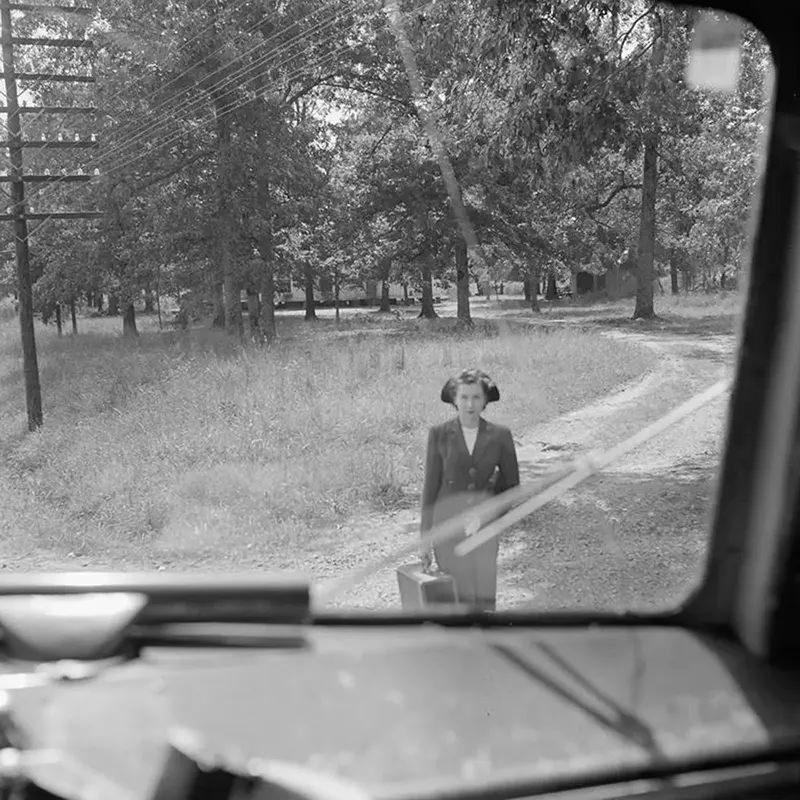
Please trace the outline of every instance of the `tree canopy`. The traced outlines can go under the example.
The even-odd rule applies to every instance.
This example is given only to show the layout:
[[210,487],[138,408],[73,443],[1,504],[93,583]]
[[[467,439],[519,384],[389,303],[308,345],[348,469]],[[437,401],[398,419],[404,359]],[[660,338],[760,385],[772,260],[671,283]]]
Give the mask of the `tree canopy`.
[[[431,313],[432,280],[552,282],[564,286],[578,270],[599,274],[639,266],[639,282],[668,275],[674,292],[736,279],[746,244],[746,222],[757,179],[758,143],[763,132],[769,53],[755,32],[743,31],[737,92],[725,96],[689,87],[684,78],[695,14],[639,0],[458,0],[406,0],[393,6],[414,59],[416,90],[389,19],[390,6],[364,0],[233,0],[134,0],[119,5],[102,0],[93,16],[26,13],[15,17],[16,36],[87,36],[94,46],[69,52],[38,45],[16,48],[17,71],[88,72],[97,82],[88,86],[42,82],[27,88],[24,102],[39,106],[96,106],[96,113],[40,113],[23,119],[25,139],[96,142],[83,149],[26,151],[26,173],[84,173],[91,182],[45,181],[27,200],[38,211],[99,209],[104,217],[94,221],[48,220],[31,227],[30,244],[36,303],[45,315],[54,303],[95,304],[103,294],[126,315],[126,331],[135,333],[133,306],[157,293],[179,298],[234,335],[243,335],[241,295],[252,297],[250,328],[268,339],[274,334],[273,301],[278,284],[333,282],[338,287],[390,280],[420,287],[424,313]],[[458,184],[457,197],[443,175],[443,153]],[[1,285],[13,283],[5,265],[0,270]],[[12,233],[4,229],[5,252],[11,252]]]

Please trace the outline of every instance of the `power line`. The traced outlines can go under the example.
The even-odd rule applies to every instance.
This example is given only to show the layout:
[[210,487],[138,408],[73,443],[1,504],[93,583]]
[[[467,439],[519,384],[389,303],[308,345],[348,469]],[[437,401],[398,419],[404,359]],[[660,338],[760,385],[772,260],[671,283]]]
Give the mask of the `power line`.
[[[284,77],[289,80],[301,75],[308,70],[309,66],[316,68],[323,67],[334,61],[341,55],[353,49],[353,45],[345,45],[321,58]],[[244,98],[246,99],[233,101],[218,109],[218,115],[224,116],[253,102],[253,98]],[[124,160],[120,161],[112,166],[116,169],[121,169],[146,157],[147,153],[141,153]],[[179,131],[159,142],[159,147],[163,147],[175,141],[184,135],[184,131]]]
[[[324,22],[318,22],[314,28],[301,32],[291,39],[256,59],[253,63],[246,65],[209,88],[212,90],[229,85],[237,79],[243,78],[269,63],[281,63],[275,57],[279,52],[319,31],[330,26],[343,17],[339,16]],[[134,163],[147,155],[141,153],[122,162],[118,160],[115,165],[113,160],[116,155],[131,147],[136,138],[141,138],[145,131],[140,130],[131,140],[125,141],[113,149],[88,164],[90,168],[96,165],[110,162],[114,168],[120,168]],[[283,80],[289,82],[311,68],[318,68],[326,65],[351,49],[356,45],[348,45],[334,50],[285,76]],[[217,109],[218,115],[223,116],[252,102],[253,98],[246,98],[242,101],[229,103]],[[154,146],[163,147],[184,135],[185,131],[180,131],[176,134],[168,135]],[[58,179],[37,194],[39,200],[44,199],[57,188]],[[181,110],[185,111],[196,107],[205,101],[202,97],[199,101],[190,101],[184,104]],[[261,42],[247,52],[252,52],[263,46],[265,42]],[[261,91],[271,88],[272,82],[264,86],[259,87]],[[305,52],[309,51],[317,43],[311,42]],[[303,55],[302,52],[292,57],[291,61]],[[352,24],[346,30],[351,30],[356,25]],[[256,76],[252,76],[244,82],[249,82]],[[154,131],[155,127],[151,124],[149,129]],[[290,25],[296,25],[298,21],[293,21]],[[41,225],[35,229],[40,230]],[[283,64],[289,63],[284,60]],[[47,216],[44,221],[51,217]],[[272,37],[279,35],[282,31]]]
[[[229,85],[235,80],[241,78],[263,67],[271,61],[277,63],[275,57],[279,51],[312,33],[319,32],[323,27],[331,25],[336,19],[317,25],[317,31],[307,31],[271,51],[210,88],[211,89]],[[139,154],[130,160],[114,162],[114,157],[130,148],[145,133],[158,128],[151,124],[133,137],[88,163],[85,167],[92,169],[107,163],[113,169],[117,169],[141,159],[146,154]],[[317,67],[353,47],[349,46],[337,51],[333,51],[315,62],[313,61],[283,78],[289,81],[304,73],[310,67]],[[155,147],[163,147],[184,135],[184,131],[180,131],[175,134],[168,134],[155,144]],[[204,97],[184,104],[183,110],[198,108],[206,103]],[[226,112],[241,107],[252,101],[252,97],[243,102],[223,107]],[[40,192],[41,197],[46,193]]]
[[[317,24],[313,27],[276,47],[251,62],[240,67],[217,82],[205,88],[205,94],[217,92],[234,84],[241,78],[255,70],[264,68],[272,62],[279,63],[275,56],[310,35],[320,33],[325,29],[332,26],[338,19],[334,18]],[[168,113],[150,121],[145,127],[141,128],[133,135],[103,154],[92,166],[97,166],[118,153],[133,146],[149,134],[157,131],[160,127],[177,121],[180,115],[195,111],[204,106],[207,98],[202,96],[186,100]],[[211,73],[207,77],[221,73],[230,68],[230,64],[240,60],[253,51],[262,47],[264,43],[260,43],[239,56],[235,60]],[[292,60],[304,56],[302,52],[292,56]],[[187,98],[190,90],[186,90]]]
[[[325,58],[313,65],[316,66],[325,66],[329,62],[334,62],[341,55],[353,49],[354,45],[345,45],[335,52],[328,54]],[[252,102],[252,98],[247,100],[234,102],[225,107],[220,110],[218,116],[224,116]],[[29,239],[37,232],[41,229],[46,222],[55,217],[56,211],[53,214],[43,217],[41,223],[27,235]],[[129,161],[117,166],[118,169],[129,165],[144,158],[147,154],[141,154],[131,158]],[[179,132],[170,140],[163,142],[161,146],[165,146],[183,135],[183,132]],[[307,66],[297,72],[293,77],[298,76],[307,70]],[[44,191],[39,193],[39,198],[44,197]]]
[[[202,35],[213,26],[213,23],[203,28],[193,37],[188,40],[177,48],[179,52]],[[71,16],[77,19],[81,19],[87,28],[91,25],[93,21],[91,17],[76,13]],[[23,90],[22,94],[29,93],[39,88],[42,84],[40,83],[34,87],[29,87]],[[196,11],[198,12],[216,0],[206,0]],[[141,77],[132,82],[132,86],[142,82],[145,78]],[[37,10],[45,11],[47,7],[41,7],[37,6]],[[33,123],[38,119],[39,115],[32,120]],[[128,5],[130,5],[130,0],[128,0]]]
[[[159,89],[162,91],[189,73],[196,67],[201,66],[206,59],[224,50],[229,44],[225,43],[188,66],[179,75],[174,77],[166,84]],[[286,31],[286,28],[282,31],[279,31],[258,44],[250,50],[238,56],[231,62],[223,67],[213,71],[206,77],[210,77],[223,70],[228,68],[230,64],[252,52],[260,47],[262,47]],[[150,130],[154,130],[161,124],[167,121],[172,117],[177,118],[177,115],[183,110],[179,104],[178,107],[171,109],[159,119],[151,120],[150,125]],[[296,25],[300,22],[312,17],[326,7],[326,5],[332,5],[338,0],[329,0],[329,2],[312,12],[292,22],[287,28]],[[133,137],[129,137],[126,144],[130,143],[141,137],[144,133],[149,132],[147,128],[139,129]],[[151,114],[165,107],[170,100],[164,100],[151,109]],[[118,91],[112,95],[104,102],[107,104],[112,100],[122,95],[122,91]],[[259,20],[250,27],[246,33],[251,32],[261,24],[262,20]],[[188,98],[192,87],[182,93]],[[209,30],[214,24],[205,27],[203,30]],[[284,42],[284,45],[280,45],[278,49],[282,48],[287,45]],[[299,35],[301,39],[305,32]],[[183,101],[185,107],[188,101]],[[134,83],[142,81],[141,78]],[[125,131],[125,125],[121,130]]]
[[[250,63],[241,67],[217,83],[207,87],[206,92],[218,90],[231,84],[239,78],[255,70],[267,66],[276,54],[314,33],[318,33],[345,17],[341,14],[323,22],[319,22],[309,30],[303,31]],[[149,127],[141,128],[132,136],[105,153],[89,166],[96,166],[119,151],[129,147],[143,136],[157,129],[160,125],[172,120],[177,120],[178,115],[199,108],[206,102],[203,97],[192,100],[188,99],[176,108],[149,123]],[[263,46],[267,42],[287,30],[284,29],[263,42],[259,43],[224,66],[211,72],[207,77],[223,72],[234,63]],[[291,56],[283,65],[303,56],[309,48],[305,51]],[[356,9],[353,3],[346,12]],[[293,21],[287,28],[297,25],[297,21]],[[166,101],[162,101],[156,108],[163,107]],[[300,19],[307,19],[314,14],[309,14]],[[183,93],[188,97],[190,89]],[[375,10],[372,16],[376,16],[379,12]],[[297,77],[302,71],[291,76]],[[347,28],[352,29],[355,23]],[[195,64],[203,63],[199,61]]]
[[[118,154],[123,153],[128,150],[148,133],[152,132],[158,129],[160,123],[171,120],[167,114],[160,120],[149,124],[132,137],[123,141],[115,147],[101,155],[86,166],[90,169],[108,164],[113,168],[114,160]],[[255,62],[240,69],[232,75],[212,86],[207,89],[211,91],[228,85],[249,72],[269,63],[279,51],[294,42],[289,42],[271,51]],[[195,110],[205,105],[206,100],[203,96],[185,103],[183,107],[175,110],[176,115],[182,111]],[[162,142],[156,142],[156,147],[163,146],[163,142],[167,140],[173,141],[175,137],[168,132],[166,136],[162,136]],[[295,41],[302,37],[295,37]]]
[[[224,44],[202,58],[197,60],[191,64],[181,73],[173,78],[161,88],[162,90],[170,86],[181,78],[190,73],[192,69],[202,64],[205,59],[222,51]],[[178,47],[178,52],[193,42],[198,39],[206,32],[214,28],[215,23],[212,22],[203,28],[189,40]],[[126,86],[125,93],[129,92],[130,88],[142,82],[145,78],[141,77]],[[106,100],[106,104],[123,95],[123,91],[121,90],[114,93]],[[257,20],[242,36],[252,32],[261,24],[262,20]],[[215,0],[209,0],[200,8],[202,8]]]

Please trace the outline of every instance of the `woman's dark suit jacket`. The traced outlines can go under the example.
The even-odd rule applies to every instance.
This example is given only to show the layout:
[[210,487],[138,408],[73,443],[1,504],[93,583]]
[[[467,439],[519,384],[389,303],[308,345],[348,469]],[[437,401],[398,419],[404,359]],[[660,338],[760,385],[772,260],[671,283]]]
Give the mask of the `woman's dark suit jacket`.
[[[508,428],[481,419],[472,455],[468,452],[459,421],[456,417],[447,422],[433,427],[429,431],[422,498],[421,533],[425,533],[441,522],[464,511],[489,497],[519,484],[518,462],[512,435]],[[459,599],[465,602],[493,603],[496,592],[497,539],[492,540],[465,557],[455,557],[454,548],[463,539],[463,535],[434,547],[437,563],[441,569],[455,578]]]

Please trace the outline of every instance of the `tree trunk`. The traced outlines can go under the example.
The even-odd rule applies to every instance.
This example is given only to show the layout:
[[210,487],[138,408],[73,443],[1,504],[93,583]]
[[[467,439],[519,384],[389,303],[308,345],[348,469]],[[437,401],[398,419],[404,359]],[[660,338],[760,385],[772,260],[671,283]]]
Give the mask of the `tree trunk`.
[[241,340],[244,336],[244,330],[241,295],[241,283],[233,271],[233,267],[229,266],[225,282],[225,329],[228,334],[237,337]]
[[680,292],[678,276],[678,267],[674,255],[670,260],[670,268],[671,290],[671,295],[679,295]]
[[472,325],[470,309],[468,253],[466,244],[462,237],[457,237],[455,241],[455,253],[457,284],[457,319],[461,322],[468,325]]
[[153,292],[148,285],[145,291],[144,304],[144,313],[150,314],[154,313],[155,309],[154,296]]
[[381,283],[381,296],[380,300],[379,311],[384,313],[391,312],[391,303],[389,282],[384,279]]
[[70,312],[71,318],[72,330],[73,336],[78,334],[77,320],[76,307],[76,301],[73,296],[70,300]]
[[649,127],[644,136],[644,151],[642,171],[642,191],[639,234],[636,300],[633,319],[651,319],[655,317],[653,300],[654,259],[656,224],[656,200],[658,167],[659,122],[658,118],[656,90],[654,82],[663,65],[667,18],[664,14],[661,19],[661,29],[654,21],[652,36],[658,36],[653,47],[648,73],[648,82],[646,103],[649,119]]
[[558,299],[558,293],[556,281],[556,277],[554,271],[547,274],[545,299],[549,301],[553,301]]
[[223,284],[215,279],[212,289],[214,311],[212,321],[212,327],[225,330],[225,301]]
[[305,320],[309,321],[317,319],[315,309],[316,305],[314,295],[314,276],[312,267],[309,261],[306,261],[304,268],[305,296]]
[[653,298],[656,194],[657,180],[657,154],[658,134],[654,130],[645,136],[645,149],[643,163],[642,194],[638,256],[636,301],[633,319],[651,319],[655,317]]
[[606,279],[607,295],[610,300],[618,300],[620,295],[620,264],[615,261],[607,272]]
[[381,296],[379,308],[379,312],[391,312],[389,284],[391,267],[391,258],[386,258],[382,260],[381,269]]
[[162,312],[160,301],[161,291],[161,265],[160,262],[157,268],[156,288],[155,295],[157,310],[159,329],[163,329]]
[[102,292],[98,292],[96,296],[96,310],[98,313],[102,313],[104,305],[104,298]]
[[523,282],[524,301],[530,302],[533,294],[532,287],[533,279],[529,276],[525,276]]
[[421,318],[434,319],[438,317],[433,304],[433,263],[434,259],[429,239],[428,216],[428,211],[420,209],[418,213],[418,219],[424,242],[424,251],[422,255],[422,265],[421,269],[422,285],[421,309],[418,316]]
[[409,300],[408,281],[404,281],[403,283],[404,303],[406,306],[409,305]]
[[126,305],[123,317],[123,337],[134,337],[138,336],[138,332],[136,324],[135,308],[133,302],[131,302]]
[[117,316],[119,313],[119,300],[116,294],[110,294],[108,298],[108,314],[111,316]]
[[[426,98],[427,93],[423,87],[420,77],[414,48],[409,39],[405,27],[403,14],[398,3],[393,0],[385,0],[384,9],[395,37],[407,77],[418,118],[426,134],[430,146],[437,161],[450,201],[453,217],[468,245],[478,247],[478,241],[468,215],[459,183],[443,141],[439,134],[435,113],[429,107]],[[423,285],[423,309],[421,316],[437,316],[433,307],[432,299],[426,314],[425,303],[425,289]],[[429,244],[427,260],[430,268],[433,255]],[[426,219],[425,230],[427,239],[427,208],[425,214]]]
[[247,288],[247,298],[249,325],[250,336],[256,339],[259,335],[260,329],[260,302],[258,293],[252,285]]
[[538,298],[539,294],[539,280],[538,269],[537,273],[529,279],[528,288],[529,296],[530,306],[532,312],[540,312],[540,307]]
[[259,250],[263,263],[261,287],[261,296],[262,302],[261,307],[260,322],[262,334],[267,342],[273,341],[276,337],[275,307],[274,302],[275,289],[273,263],[271,257],[271,234],[259,237]]
[[274,122],[273,115],[274,109],[266,91],[269,81],[266,71],[261,70],[254,76],[257,95],[265,99],[257,105],[258,112],[256,126],[256,143],[259,152],[266,155],[266,159],[259,164],[256,176],[256,205],[261,216],[261,224],[256,237],[257,246],[263,264],[261,278],[261,309],[260,322],[262,334],[267,343],[273,342],[277,336],[275,309],[275,293],[273,213],[269,167],[273,143],[271,138]]
[[422,266],[421,309],[418,316],[421,318],[434,319],[438,317],[434,307],[433,298],[432,275],[433,275],[432,258],[430,253],[426,253],[423,260]]
[[[260,323],[262,334],[267,342],[272,342],[276,337],[275,307],[274,302],[275,290],[273,252],[273,241],[269,178],[266,174],[262,173],[258,176],[256,185],[257,205],[262,217],[262,226],[257,237],[257,246],[263,264],[261,279],[261,308]],[[262,124],[258,124],[257,139],[261,146],[263,152],[266,152],[267,135]]]
[[[340,283],[339,272],[337,268],[334,273],[334,293],[335,315],[335,322],[338,328],[340,321]],[[387,287],[385,280],[383,286]]]
[[62,320],[62,312],[61,303],[57,302],[55,306],[55,316],[56,320],[57,332],[59,337],[63,335]]
[[241,282],[235,270],[233,251],[233,219],[231,203],[233,189],[231,185],[232,165],[232,136],[230,116],[227,112],[226,104],[231,100],[227,95],[217,98],[216,107],[217,117],[216,122],[217,140],[219,151],[219,163],[217,176],[218,214],[217,236],[219,257],[218,267],[224,288],[225,317],[225,329],[228,334],[243,339],[244,331],[241,306]]

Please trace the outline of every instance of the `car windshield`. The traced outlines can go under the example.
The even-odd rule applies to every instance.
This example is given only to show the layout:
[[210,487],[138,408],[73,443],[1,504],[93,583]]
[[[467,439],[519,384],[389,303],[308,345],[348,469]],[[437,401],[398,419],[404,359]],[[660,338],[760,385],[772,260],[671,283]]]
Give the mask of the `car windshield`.
[[2,7],[4,154],[0,286],[0,568],[9,572],[127,570],[306,574],[329,607],[373,610],[426,608],[453,601],[486,610],[665,610],[677,606],[698,583],[704,566],[746,287],[749,249],[771,103],[771,60],[765,38],[744,20],[714,12],[636,0],[385,0],[100,2],[91,8]]

